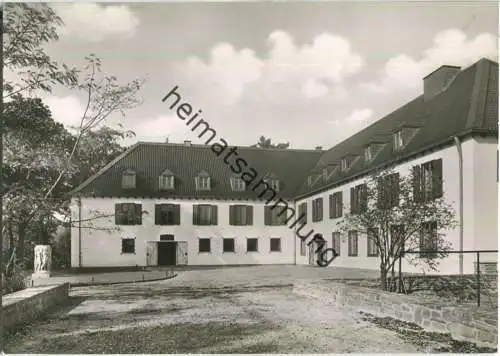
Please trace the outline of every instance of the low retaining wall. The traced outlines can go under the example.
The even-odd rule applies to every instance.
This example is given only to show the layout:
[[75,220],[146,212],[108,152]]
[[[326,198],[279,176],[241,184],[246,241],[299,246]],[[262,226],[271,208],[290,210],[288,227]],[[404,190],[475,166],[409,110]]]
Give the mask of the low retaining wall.
[[339,305],[380,316],[386,316],[414,323],[429,331],[442,332],[450,332],[452,338],[456,340],[473,342],[480,346],[497,348],[498,342],[498,315],[496,310],[486,310],[475,307],[459,306],[447,306],[439,305],[435,302],[426,302],[411,296],[385,292],[374,289],[347,285],[340,283],[329,282],[311,283],[303,282],[294,285],[293,291],[298,294],[326,301],[331,301]]
[[3,308],[3,325],[7,330],[12,329],[31,321],[37,318],[46,312],[54,306],[63,304],[67,302],[69,297],[69,283],[41,287],[29,288],[3,296],[2,300]]

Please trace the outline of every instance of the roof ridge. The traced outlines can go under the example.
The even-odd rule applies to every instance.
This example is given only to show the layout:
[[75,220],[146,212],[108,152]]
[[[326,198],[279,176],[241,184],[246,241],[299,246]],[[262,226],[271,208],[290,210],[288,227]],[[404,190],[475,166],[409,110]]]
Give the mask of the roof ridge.
[[[231,147],[236,147],[239,149],[251,150],[270,151],[278,151],[293,152],[291,151],[298,152],[326,152],[322,148],[321,150],[317,149],[309,149],[287,148],[274,148],[276,147],[268,148],[255,147],[249,146],[235,145],[231,145]],[[158,142],[146,141],[138,141],[137,144],[142,145],[168,146],[177,147],[185,147],[210,149],[211,145],[202,144],[198,144],[172,143]]]

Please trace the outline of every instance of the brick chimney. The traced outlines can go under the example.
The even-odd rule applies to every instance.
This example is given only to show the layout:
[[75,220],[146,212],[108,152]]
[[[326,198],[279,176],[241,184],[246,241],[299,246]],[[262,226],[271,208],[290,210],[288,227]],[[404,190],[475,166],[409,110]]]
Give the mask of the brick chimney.
[[460,72],[461,68],[457,66],[443,65],[423,78],[424,86],[424,100],[428,100],[432,98],[444,90],[458,74]]

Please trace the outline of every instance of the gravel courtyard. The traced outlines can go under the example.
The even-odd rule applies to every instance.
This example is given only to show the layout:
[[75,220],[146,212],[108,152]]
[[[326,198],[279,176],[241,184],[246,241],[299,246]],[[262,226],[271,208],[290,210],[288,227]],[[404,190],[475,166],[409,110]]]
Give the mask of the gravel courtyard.
[[[402,340],[394,331],[382,328],[362,319],[361,315],[293,294],[289,283],[294,279],[293,274],[277,273],[271,267],[250,270],[240,269],[232,274],[227,271],[184,271],[175,279],[157,282],[74,288],[71,293],[73,304],[26,328],[9,339],[5,348],[6,353],[325,353],[390,352],[407,353],[423,351]],[[309,273],[296,278],[313,278]],[[261,272],[263,278],[255,278]],[[239,278],[246,274],[247,279]]]

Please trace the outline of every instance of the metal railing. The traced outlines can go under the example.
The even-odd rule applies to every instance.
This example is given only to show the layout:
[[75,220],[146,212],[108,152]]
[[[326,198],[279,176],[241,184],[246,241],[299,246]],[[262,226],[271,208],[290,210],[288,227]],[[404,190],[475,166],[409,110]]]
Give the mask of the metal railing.
[[[498,250],[454,250],[450,251],[438,250],[427,250],[423,251],[404,251],[401,258],[399,260],[398,287],[398,292],[403,294],[404,278],[410,278],[418,276],[418,274],[408,274],[407,276],[403,276],[402,265],[402,259],[408,254],[416,254],[420,255],[433,254],[443,254],[446,256],[450,254],[455,254],[466,255],[475,254],[474,271],[476,300],[477,306],[481,306],[481,274],[482,276],[481,267],[481,254],[487,254],[498,253]],[[451,276],[456,277],[458,276],[461,283],[472,274],[460,274],[458,273]],[[494,275],[498,276],[496,264],[497,264],[497,258],[495,261],[495,270]],[[483,275],[491,275],[487,270]],[[483,259],[483,264],[492,263],[491,261],[485,262]]]

